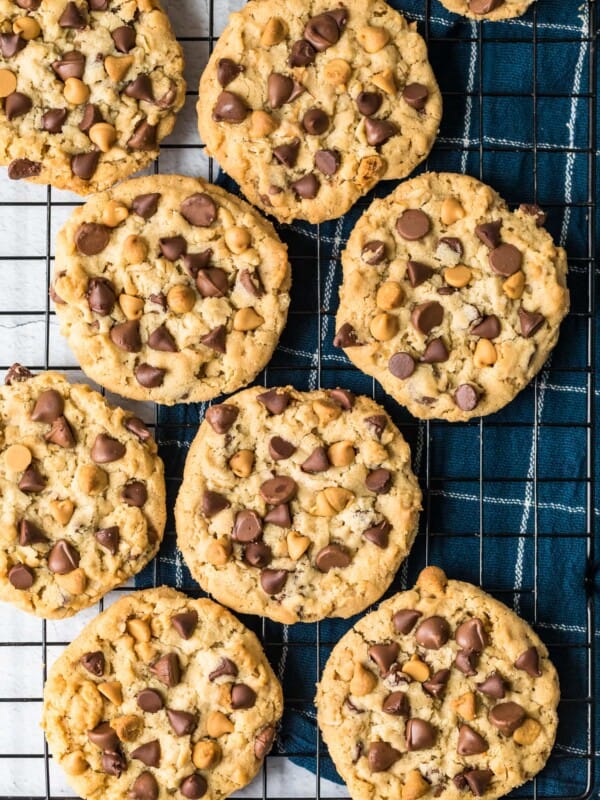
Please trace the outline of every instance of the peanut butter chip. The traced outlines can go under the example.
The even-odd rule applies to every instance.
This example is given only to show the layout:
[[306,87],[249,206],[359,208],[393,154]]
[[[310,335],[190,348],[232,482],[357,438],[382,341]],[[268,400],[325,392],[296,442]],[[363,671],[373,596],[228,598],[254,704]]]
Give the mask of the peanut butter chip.
[[14,93],[17,86],[17,80],[15,74],[11,71],[7,69],[0,69],[0,98],[5,98]]
[[115,56],[107,56],[104,60],[104,67],[110,79],[115,82],[121,81],[125,76],[134,62],[134,57],[128,55],[119,57]]
[[22,472],[28,467],[32,460],[32,455],[29,449],[22,445],[16,444],[8,447],[6,450],[4,455],[7,468],[15,472]]

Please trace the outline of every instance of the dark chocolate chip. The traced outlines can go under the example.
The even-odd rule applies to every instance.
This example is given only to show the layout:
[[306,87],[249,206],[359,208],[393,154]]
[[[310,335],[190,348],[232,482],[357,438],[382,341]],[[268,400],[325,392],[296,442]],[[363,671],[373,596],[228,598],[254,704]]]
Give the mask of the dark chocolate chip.
[[151,672],[164,684],[168,687],[176,686],[180,682],[181,676],[181,672],[178,658],[176,654],[171,652],[158,659],[150,668]]
[[146,220],[152,217],[156,213],[161,195],[160,193],[150,193],[148,194],[138,195],[132,200],[131,207],[132,212]]
[[140,323],[136,320],[130,320],[123,323],[116,324],[110,329],[109,334],[111,341],[121,350],[132,353],[140,352],[142,348],[142,342],[140,332]]
[[526,713],[522,706],[514,702],[501,703],[496,705],[489,711],[488,716],[489,722],[493,725],[505,736],[511,736],[517,728],[522,725],[526,717]]
[[398,130],[395,124],[387,120],[375,119],[368,117],[365,120],[365,128],[367,143],[371,146],[376,147],[386,143],[389,139],[397,134]]
[[479,401],[479,396],[474,387],[469,384],[461,384],[457,389],[454,396],[455,402],[461,410],[468,412],[475,409]]
[[430,267],[420,262],[409,260],[407,266],[407,272],[410,284],[414,288],[418,287],[429,279],[434,274],[434,270]]
[[12,160],[8,166],[8,177],[12,180],[18,180],[35,177],[41,174],[42,168],[41,162],[36,162],[25,158]]
[[219,493],[205,489],[202,496],[201,507],[203,515],[210,519],[221,511],[230,506],[229,500]]
[[525,338],[529,338],[535,334],[545,321],[544,316],[539,313],[527,311],[520,307],[518,313],[521,335]]
[[210,227],[217,217],[217,206],[211,197],[206,193],[195,193],[182,202],[180,209],[181,214],[187,222],[196,227]]
[[277,505],[288,502],[294,498],[297,490],[296,482],[290,476],[279,475],[267,480],[260,485],[260,493],[265,502],[271,505]]
[[98,434],[91,449],[91,458],[95,463],[100,464],[109,463],[120,459],[126,454],[126,446],[116,439],[106,434]]
[[396,662],[399,652],[399,645],[394,642],[387,644],[379,644],[373,645],[368,648],[368,655],[377,665],[380,674],[383,678],[389,672],[392,665]]
[[276,461],[287,459],[298,449],[292,444],[281,437],[275,436],[270,439],[268,447],[271,458]]
[[87,733],[89,741],[104,751],[117,751],[120,745],[120,741],[116,732],[108,722],[103,722]]
[[199,773],[195,773],[186,777],[180,784],[179,789],[182,795],[189,800],[197,800],[204,796],[208,788],[206,780]]
[[235,663],[231,660],[229,658],[223,657],[216,669],[209,673],[209,679],[211,682],[222,676],[231,676],[236,677],[238,674],[238,669]]
[[450,627],[447,621],[442,617],[435,615],[423,620],[418,626],[415,632],[415,637],[418,644],[427,649],[432,649],[437,650],[447,642],[450,637]]
[[489,643],[489,637],[481,619],[476,617],[465,621],[455,630],[455,640],[460,647],[465,650],[481,653]]
[[43,543],[48,541],[48,537],[40,529],[40,528],[30,521],[24,519],[20,521],[19,528],[19,544],[22,546],[29,546],[36,543]]
[[292,523],[291,517],[288,504],[283,503],[273,507],[264,517],[265,522],[284,528],[290,528]]
[[129,25],[124,25],[118,27],[111,32],[111,36],[117,50],[122,53],[129,53],[131,49],[135,46],[136,40],[136,33],[134,28]]
[[245,101],[237,95],[229,91],[222,91],[219,95],[213,109],[212,116],[213,120],[217,122],[226,122],[234,124],[238,124],[244,121],[250,112],[250,110]]
[[262,534],[262,521],[255,511],[244,509],[236,514],[234,525],[232,531],[232,539],[237,542],[241,542],[246,543],[258,540]]
[[386,258],[386,246],[383,241],[373,240],[366,243],[363,247],[361,253],[362,258],[367,264],[374,265],[381,264]]
[[145,483],[138,481],[133,481],[126,484],[123,488],[121,496],[124,502],[128,505],[135,507],[142,507],[147,500],[148,495]]
[[432,748],[435,743],[436,739],[436,729],[428,722],[418,718],[413,718],[408,720],[406,727],[406,745],[409,752]]
[[317,554],[315,558],[316,567],[321,572],[326,573],[335,568],[342,569],[348,566],[351,562],[352,558],[349,552],[342,546],[334,544],[330,544],[321,549]]
[[63,54],[61,58],[53,61],[51,65],[54,72],[61,80],[65,81],[72,77],[81,79],[84,73],[85,67],[85,58],[84,54],[77,50],[73,50]]
[[96,651],[92,652],[85,653],[80,659],[80,662],[85,669],[93,675],[97,677],[102,677],[104,674],[106,662],[105,661],[105,657],[102,651]]
[[244,71],[244,67],[229,58],[221,58],[217,63],[217,79],[220,85],[224,88],[236,78],[240,74]]
[[260,403],[273,415],[278,415],[284,412],[290,403],[291,397],[288,392],[279,392],[275,389],[271,389],[266,392],[257,395],[256,400]]
[[327,452],[324,447],[320,446],[313,450],[313,451],[305,461],[301,465],[301,470],[306,473],[313,474],[323,472],[329,469],[330,464]]
[[368,490],[373,492],[376,494],[384,494],[389,492],[392,484],[392,473],[388,470],[384,468],[378,468],[369,472],[365,480],[365,485]]
[[154,96],[152,83],[150,77],[146,74],[141,73],[135,79],[128,83],[124,90],[125,95],[139,101],[145,101],[150,103],[154,103]]
[[495,221],[481,224],[476,226],[475,230],[475,234],[483,244],[491,250],[499,246],[501,240],[500,233],[502,225],[502,220],[497,220]]
[[85,17],[75,2],[68,2],[58,21],[60,27],[79,30],[85,28],[87,24]]
[[300,39],[293,43],[292,45],[288,62],[291,67],[301,67],[310,65],[315,61],[316,55],[316,51],[312,44],[305,39]]
[[462,724],[459,729],[458,733],[457,748],[457,754],[464,756],[471,756],[485,752],[488,748],[488,743],[481,735],[468,725]]
[[485,317],[471,328],[471,334],[487,339],[491,340],[495,338],[500,334],[501,326],[499,319],[496,315],[490,315]]
[[261,568],[267,567],[271,563],[273,556],[271,547],[263,542],[258,541],[247,545],[244,549],[244,561],[251,566]]
[[8,580],[15,589],[23,591],[29,589],[33,585],[35,577],[33,570],[24,564],[14,564],[8,572]]
[[397,761],[401,758],[401,753],[386,742],[379,741],[370,743],[368,747],[367,756],[368,765],[371,772],[375,773],[387,771]]
[[486,695],[495,699],[502,699],[505,697],[507,685],[500,674],[495,671],[488,675],[484,681],[476,684],[477,690]]
[[356,104],[359,111],[362,115],[369,117],[376,113],[381,106],[383,99],[382,95],[380,93],[371,91],[361,91],[356,98]]
[[523,670],[533,677],[540,677],[542,673],[540,666],[540,662],[539,653],[536,647],[532,646],[519,655],[514,664],[516,668]]
[[288,168],[292,168],[296,165],[300,144],[300,139],[297,138],[288,144],[284,144],[273,148],[273,154],[278,161]]
[[48,555],[48,567],[51,572],[62,575],[70,573],[79,566],[80,558],[79,552],[67,541],[63,539],[59,539],[53,546]]
[[419,240],[426,236],[430,231],[431,225],[430,219],[425,212],[419,209],[406,209],[398,218],[396,222],[396,229],[400,236],[408,241],[414,241]]
[[355,330],[350,323],[344,323],[338,330],[333,341],[334,346],[344,348],[355,346],[359,346],[358,338]]
[[312,173],[308,173],[299,179],[291,183],[290,186],[297,196],[301,199],[314,199],[318,192],[320,185],[318,178]]
[[75,438],[69,424],[63,415],[54,420],[51,424],[51,428],[44,436],[45,440],[63,448],[69,449],[75,446]]
[[435,698],[439,698],[443,696],[445,692],[450,675],[450,669],[442,669],[437,671],[427,680],[422,683],[423,690]]
[[384,520],[379,523],[365,530],[362,535],[365,539],[382,549],[387,548],[389,543],[389,532],[391,531],[392,527],[388,521]]
[[85,181],[89,181],[95,173],[100,157],[100,151],[92,151],[87,153],[80,153],[72,156],[71,161],[71,170],[74,175]]
[[136,126],[132,135],[127,142],[127,145],[130,149],[142,151],[151,151],[157,149],[158,145],[157,136],[158,125],[150,124],[147,119],[142,119]]
[[113,555],[117,553],[120,540],[119,530],[118,526],[113,526],[97,530],[94,535],[99,545],[106,549]]
[[178,350],[177,346],[173,337],[164,324],[154,330],[148,337],[148,346],[152,349],[165,352],[177,352]]
[[425,107],[429,94],[428,88],[422,84],[418,83],[412,83],[405,86],[402,93],[402,97],[409,106],[420,111]]
[[145,764],[147,766],[157,767],[160,763],[161,754],[160,743],[158,740],[153,740],[138,747],[131,752],[131,758],[138,760]]
[[139,384],[145,388],[155,388],[160,386],[163,384],[166,370],[153,366],[147,363],[141,363],[135,370],[135,377]]
[[339,151],[335,149],[324,149],[316,151],[314,158],[315,167],[323,174],[327,176],[332,176],[338,171],[341,161],[341,156]]
[[42,491],[46,485],[46,478],[41,475],[38,469],[35,465],[30,465],[24,472],[18,484],[18,488],[25,493],[37,493]]
[[174,733],[179,737],[191,734],[196,728],[198,721],[197,715],[195,713],[178,710],[167,709],[166,713]]
[[59,417],[63,415],[64,407],[64,399],[60,393],[53,389],[48,389],[40,394],[31,413],[31,420],[38,422],[51,423]]
[[205,419],[211,426],[216,433],[223,434],[227,432],[232,426],[238,417],[239,411],[237,406],[223,403],[218,405],[211,406],[205,413]]
[[164,704],[162,696],[158,691],[151,689],[144,689],[138,693],[136,700],[138,707],[147,713],[155,713],[162,709]]
[[24,115],[30,111],[33,105],[32,100],[26,95],[20,92],[14,92],[5,98],[4,104],[4,108],[7,119],[11,121],[19,117]]
[[493,271],[498,274],[505,277],[512,275],[520,270],[522,262],[522,253],[513,245],[504,243],[498,246],[489,252],[488,259]]
[[429,342],[420,360],[424,363],[432,364],[435,363],[442,363],[448,360],[449,356],[449,353],[442,339],[438,337]]
[[157,800],[159,793],[159,789],[155,776],[146,771],[139,774],[129,790],[128,795],[132,800]]
[[395,632],[406,635],[413,629],[417,621],[423,615],[419,611],[412,609],[402,609],[394,613],[392,620]]
[[263,569],[260,574],[260,580],[261,586],[265,593],[271,596],[279,594],[285,585],[289,574],[288,571],[281,569]]
[[408,717],[410,713],[410,708],[407,694],[401,691],[397,691],[390,694],[385,698],[382,704],[382,708],[383,712],[390,715]]
[[224,354],[226,353],[227,328],[224,324],[213,329],[200,338],[200,342],[207,347],[217,352]]

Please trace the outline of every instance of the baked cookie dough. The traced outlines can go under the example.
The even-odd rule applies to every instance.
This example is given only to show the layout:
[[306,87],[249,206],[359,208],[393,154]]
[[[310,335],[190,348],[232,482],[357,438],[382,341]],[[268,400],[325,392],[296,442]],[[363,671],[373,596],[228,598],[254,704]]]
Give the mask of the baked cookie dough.
[[166,516],[163,465],[152,437],[144,422],[119,408],[109,406],[105,399],[86,385],[69,383],[63,375],[49,371],[35,376],[17,363],[7,372],[6,384],[0,390],[0,599],[44,618],[65,618],[95,603],[110,590],[137,573],[155,556],[162,539]]
[[443,6],[452,12],[477,20],[490,20],[495,21],[518,17],[524,14],[534,0],[440,0]]
[[85,194],[105,189],[152,162],[158,155],[159,143],[173,130],[175,116],[185,100],[182,53],[168,20],[156,0],[0,0],[0,164],[8,166],[8,178],[25,179]]
[[282,222],[303,219],[316,223],[341,216],[380,180],[405,177],[428,155],[438,131],[442,107],[441,95],[427,58],[426,44],[411,24],[382,0],[252,0],[233,15],[219,39],[201,79],[198,106],[199,129],[208,151],[241,186],[249,201]]
[[440,798],[444,800],[467,800],[473,796],[496,800],[541,771],[552,749],[557,728],[558,680],[546,648],[532,629],[504,605],[471,584],[449,580],[439,568],[429,567],[420,574],[415,589],[397,594],[363,619],[337,643],[327,663],[317,692],[318,722],[338,771],[347,784],[352,800]]
[[43,724],[52,754],[66,773],[71,787],[85,800],[162,800],[166,798],[220,800],[249,783],[259,770],[272,745],[282,708],[282,691],[255,635],[224,609],[207,599],[192,599],[166,586],[126,595],[90,623],[53,665],[44,692]]
[[300,392],[288,387],[267,390],[254,386],[209,409],[188,454],[175,512],[179,546],[194,578],[217,600],[240,612],[264,615],[282,623],[307,622],[329,617],[350,617],[382,596],[412,545],[416,532],[422,494],[410,466],[410,448],[383,409],[372,400],[341,389]]
[[289,304],[290,270],[286,250],[271,225],[246,203],[203,180],[171,175],[158,175],[129,181],[91,199],[74,213],[58,235],[52,293],[61,329],[85,372],[97,382],[125,397],[167,404],[202,401],[236,390],[252,380],[269,361],[285,323]]
[[425,173],[398,186],[387,198],[375,200],[356,224],[342,257],[343,275],[334,344],[343,348],[355,365],[378,380],[385,390],[416,417],[458,421],[495,412],[505,406],[539,371],[557,341],[560,323],[569,310],[569,295],[566,285],[567,261],[564,249],[557,247],[543,227],[545,215],[538,206],[524,205],[512,213],[494,190],[467,175]]

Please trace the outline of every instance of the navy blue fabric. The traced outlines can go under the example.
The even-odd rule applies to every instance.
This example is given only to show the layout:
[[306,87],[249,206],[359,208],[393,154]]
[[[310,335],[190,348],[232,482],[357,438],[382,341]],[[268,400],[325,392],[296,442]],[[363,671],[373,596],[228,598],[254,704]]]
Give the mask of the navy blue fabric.
[[[548,229],[569,251],[572,312],[564,324],[558,347],[536,380],[504,410],[480,422],[466,424],[418,423],[332,346],[341,271],[339,257],[352,226],[372,197],[387,194],[395,184],[384,183],[340,220],[316,227],[305,223],[277,227],[289,247],[294,277],[290,318],[271,363],[257,382],[270,386],[290,382],[300,389],[341,385],[373,396],[387,408],[412,446],[414,466],[426,495],[418,541],[388,594],[410,586],[426,562],[442,565],[449,576],[480,584],[531,622],[547,643],[560,674],[563,696],[556,749],[537,783],[539,797],[579,796],[588,790],[589,747],[588,705],[580,701],[588,692],[588,604],[584,585],[589,531],[595,520],[587,515],[588,401],[599,391],[589,374],[588,319],[594,300],[590,295],[591,245],[588,239],[589,161],[587,153],[590,101],[588,37],[590,4],[576,0],[539,0],[521,20],[478,25],[447,13],[438,2],[395,0],[391,4],[416,21],[421,33],[430,35],[430,58],[446,97],[440,136],[427,165],[428,169],[471,173],[492,185],[512,204],[537,200],[548,212]],[[275,752],[289,755],[314,772],[318,739],[313,700],[315,683],[333,645],[355,620],[288,627],[253,618],[242,619],[266,640],[268,655],[285,688],[286,710]],[[203,405],[159,409],[158,440],[168,475],[169,509],[173,506],[187,450],[206,409]],[[199,591],[175,546],[173,517],[170,513],[167,536],[158,560],[138,577],[137,586],[163,581],[188,591]],[[323,746],[320,775],[340,781]],[[222,175],[218,181],[234,192],[238,188]],[[532,795],[530,783],[513,796]],[[534,118],[532,92],[538,95]]]

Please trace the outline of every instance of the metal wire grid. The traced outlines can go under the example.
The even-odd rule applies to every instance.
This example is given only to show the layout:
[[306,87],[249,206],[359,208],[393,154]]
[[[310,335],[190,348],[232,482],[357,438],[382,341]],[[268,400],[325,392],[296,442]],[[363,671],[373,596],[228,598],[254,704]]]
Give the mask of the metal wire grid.
[[[534,445],[534,474],[526,479],[532,484],[533,528],[533,583],[527,588],[485,586],[486,545],[491,537],[485,534],[484,503],[484,484],[486,480],[486,431],[503,428],[507,423],[491,419],[456,425],[457,429],[477,429],[479,448],[479,532],[454,530],[450,535],[455,539],[474,538],[478,541],[479,583],[509,604],[518,595],[528,604],[530,622],[538,623],[538,550],[541,540],[557,535],[539,531],[538,491],[545,484],[571,480],[585,483],[586,505],[585,529],[577,533],[585,542],[588,583],[572,589],[586,594],[587,623],[585,641],[577,645],[547,641],[551,653],[565,648],[580,649],[585,653],[585,685],[579,686],[575,696],[561,701],[562,714],[580,714],[586,732],[587,752],[577,754],[561,753],[552,755],[549,768],[564,759],[576,759],[585,775],[585,789],[575,794],[543,793],[535,780],[517,793],[520,798],[563,800],[583,800],[597,792],[594,715],[596,706],[594,671],[595,659],[593,580],[595,574],[594,543],[596,492],[594,469],[596,427],[594,418],[596,282],[594,268],[596,261],[596,97],[597,76],[596,55],[596,12],[594,0],[588,0],[589,29],[584,39],[588,48],[588,92],[578,95],[590,104],[586,148],[565,147],[559,152],[583,155],[587,158],[588,190],[585,202],[545,204],[547,211],[559,211],[569,206],[586,210],[587,253],[569,260],[587,273],[588,304],[586,310],[570,312],[585,323],[587,330],[586,366],[568,369],[585,375],[586,421],[572,425],[584,430],[586,446],[586,477],[558,479],[538,476],[538,443],[540,431],[559,424],[538,420],[539,381],[534,379],[533,420],[511,422],[511,426],[532,432]],[[478,110],[478,143],[461,145],[460,152],[477,158],[479,175],[485,181],[485,156],[503,149],[486,143],[484,133],[485,99],[529,97],[532,101],[533,147],[512,147],[513,151],[531,153],[533,166],[533,193],[528,201],[538,201],[538,160],[547,148],[538,141],[538,101],[571,97],[567,92],[538,93],[538,3],[532,9],[533,92],[484,92],[483,70],[488,48],[494,43],[523,43],[527,39],[495,38],[493,26],[474,24],[471,37],[435,36],[432,31],[432,0],[424,0],[424,22],[420,29],[431,47],[441,42],[448,44],[475,43],[477,51],[478,89],[443,92],[446,104],[456,98],[472,97]],[[316,253],[306,256],[295,254],[295,261],[302,261],[316,282],[315,306],[311,309],[290,308],[290,317],[318,317],[318,339],[314,363],[292,367],[298,384],[307,381],[309,374],[318,386],[344,385],[344,377],[357,371],[348,366],[324,363],[322,335],[335,311],[322,306],[322,270],[331,257],[324,246],[317,226]],[[420,476],[425,499],[416,557],[418,568],[428,563],[435,538],[449,535],[436,529],[432,516],[432,497],[446,476],[435,474],[431,447],[436,423],[420,422],[404,417],[401,426],[409,439],[419,437],[424,465]],[[252,624],[268,651],[273,648],[299,646],[314,651],[316,676],[320,675],[329,648],[336,644],[319,623],[314,626],[314,641],[289,641],[282,628],[264,620]],[[44,206],[46,231],[45,278],[48,287],[52,270],[52,226],[54,209],[75,204],[57,199],[57,193],[48,187],[44,202],[0,202],[0,206]],[[13,760],[44,759],[44,784],[37,793],[3,795],[0,800],[26,797],[49,800],[55,796],[52,791],[49,754],[45,741],[42,753],[0,753],[0,764]],[[44,318],[44,363],[27,365],[34,369],[55,369],[74,373],[71,365],[55,363],[51,356],[50,327],[54,313],[47,295],[44,307],[25,314]],[[304,796],[322,798],[322,762],[327,755],[316,728],[314,748],[284,754],[311,764],[315,773],[314,793]],[[178,37],[184,47],[199,46],[211,51],[216,40],[218,0],[208,0],[208,35]],[[65,646],[67,642],[49,642],[47,622],[41,621],[41,641],[1,641],[0,647],[41,647],[44,682],[49,647]],[[267,386],[290,380],[288,366],[270,365],[259,378]],[[154,432],[159,443],[173,434],[173,428],[196,428],[192,424],[176,425],[162,421],[154,408]],[[269,762],[280,756],[273,754],[265,760],[259,796],[273,800],[275,796],[269,789]],[[40,703],[41,697],[0,697],[0,720],[3,704]],[[362,376],[361,389],[381,401],[383,395],[372,380]],[[201,151],[203,144],[163,144],[163,153],[170,150]],[[582,38],[544,37],[544,43],[581,44]],[[27,255],[5,256],[0,242],[0,263],[28,261]],[[167,462],[167,480],[172,493],[180,483],[180,475],[171,473]],[[311,705],[308,699],[287,696],[287,707]],[[455,143],[437,143],[434,152],[457,152]],[[158,584],[161,554],[151,567],[152,583]],[[17,309],[0,311],[0,317],[18,318],[26,312]],[[211,181],[216,175],[216,165],[209,158],[207,175]],[[178,587],[194,595],[200,594],[195,583]],[[494,482],[510,484],[515,478],[494,475]],[[472,476],[452,477],[453,482],[472,482]],[[522,533],[503,533],[506,538],[521,537]],[[194,99],[198,94],[192,86],[187,94]],[[362,200],[358,205],[365,208],[369,200]],[[10,364],[0,364],[0,370],[7,370]],[[157,160],[153,171],[161,171]],[[116,591],[130,591],[125,586]]]

